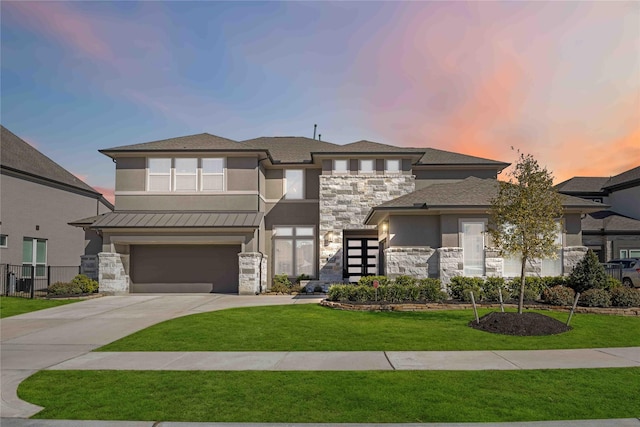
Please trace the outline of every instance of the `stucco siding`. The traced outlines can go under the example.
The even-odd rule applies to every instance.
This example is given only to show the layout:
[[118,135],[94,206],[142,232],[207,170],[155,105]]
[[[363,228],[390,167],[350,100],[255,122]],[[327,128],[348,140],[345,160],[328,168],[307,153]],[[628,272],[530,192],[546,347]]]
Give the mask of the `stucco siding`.
[[401,215],[389,217],[389,247],[420,247],[427,246],[433,248],[440,247],[440,221],[438,216],[431,216],[421,215],[417,216]]
[[258,191],[257,166],[257,158],[247,157],[228,157],[226,162],[227,172],[227,191]]
[[8,235],[8,247],[0,249],[0,263],[22,264],[23,237],[47,239],[47,265],[59,265],[76,266],[80,264],[80,256],[84,254],[86,244],[93,248],[91,239],[87,239],[82,228],[70,226],[68,222],[95,215],[106,208],[97,199],[6,175],[0,174],[0,191],[2,198],[0,209],[0,233]]
[[146,159],[142,157],[125,158],[118,158],[116,162],[116,191],[145,191],[146,169]]
[[225,192],[217,194],[186,194],[174,193],[152,194],[154,193],[129,195],[125,194],[116,194],[116,205],[118,211],[139,210],[147,210],[160,211],[164,210],[183,211],[213,210],[228,211],[258,210],[258,194],[225,194]]
[[266,175],[265,198],[268,200],[281,199],[283,196],[283,175],[284,173],[282,169],[268,169],[266,171]]
[[565,231],[564,240],[565,238],[564,246],[582,246],[581,219],[581,214],[568,214],[564,216]]
[[612,206],[611,209],[618,213],[638,219],[640,219],[640,184],[638,186],[613,192],[609,195],[607,203]]

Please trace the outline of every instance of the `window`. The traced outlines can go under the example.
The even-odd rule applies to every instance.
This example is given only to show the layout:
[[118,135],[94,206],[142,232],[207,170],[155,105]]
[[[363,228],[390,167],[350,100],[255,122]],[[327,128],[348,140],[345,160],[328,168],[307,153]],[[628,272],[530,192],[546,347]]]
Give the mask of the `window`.
[[148,179],[147,189],[151,192],[171,192],[224,191],[224,181],[225,163],[224,158],[206,158],[202,159],[194,158],[150,158],[148,161]]
[[201,172],[202,176],[201,182],[201,191],[224,191],[224,158],[206,158],[202,160],[202,168]]
[[171,191],[171,159],[165,158],[150,158],[148,161],[148,191]]
[[563,231],[562,227],[560,223],[558,223],[556,237],[554,243],[558,248],[556,252],[556,259],[543,259],[541,263],[541,276],[558,276],[562,275],[563,271],[562,250],[562,246]]
[[401,172],[401,161],[398,159],[389,159],[385,160],[385,173],[390,174],[396,174]]
[[197,173],[198,159],[194,158],[175,158],[175,183],[174,187],[175,191],[196,191],[197,187]]
[[315,228],[311,226],[301,226],[297,227],[273,227],[273,236],[274,248],[273,253],[275,274],[286,274],[292,277],[305,274],[311,277],[315,275]]
[[339,160],[334,160],[333,163],[333,173],[336,174],[348,174],[349,172],[349,161],[345,159],[341,159]]
[[620,257],[621,258],[640,258],[640,249],[622,249],[619,251]]
[[484,273],[484,237],[485,221],[463,221],[461,224],[461,244],[463,251],[463,272],[465,276],[482,276]]
[[35,266],[35,275],[38,277],[43,277],[46,275],[47,251],[47,241],[43,239],[37,239],[24,237],[23,240],[23,275],[30,275],[30,267]]
[[375,173],[375,160],[371,159],[367,159],[365,160],[360,160],[359,163],[359,173],[362,174],[371,174]]
[[304,170],[294,170],[286,169],[284,177],[284,199],[304,199]]
[[7,235],[1,234],[0,235],[0,247],[5,248],[8,246],[8,240]]

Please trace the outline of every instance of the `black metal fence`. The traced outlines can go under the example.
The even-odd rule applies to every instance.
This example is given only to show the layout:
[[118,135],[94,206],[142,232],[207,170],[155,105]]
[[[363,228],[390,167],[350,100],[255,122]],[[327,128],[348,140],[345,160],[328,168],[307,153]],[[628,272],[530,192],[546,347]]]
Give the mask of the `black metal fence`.
[[619,280],[622,280],[622,271],[623,265],[618,263],[604,263],[603,266],[607,275]]
[[0,264],[0,289],[2,295],[26,298],[33,298],[39,296],[46,296],[49,285],[58,282],[70,282],[76,275],[80,274],[80,266],[41,266]]

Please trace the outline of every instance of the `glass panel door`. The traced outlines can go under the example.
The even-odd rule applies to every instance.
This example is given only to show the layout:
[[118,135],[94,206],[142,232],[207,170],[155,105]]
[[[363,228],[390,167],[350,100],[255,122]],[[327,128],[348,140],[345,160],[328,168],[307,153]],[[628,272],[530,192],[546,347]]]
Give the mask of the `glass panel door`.
[[464,275],[469,276],[482,276],[484,273],[484,222],[462,222],[462,229],[463,266]]

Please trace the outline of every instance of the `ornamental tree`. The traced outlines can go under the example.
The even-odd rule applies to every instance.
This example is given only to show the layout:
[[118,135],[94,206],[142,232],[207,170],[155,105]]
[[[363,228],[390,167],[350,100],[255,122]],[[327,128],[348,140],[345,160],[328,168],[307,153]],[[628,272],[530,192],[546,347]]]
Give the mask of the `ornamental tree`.
[[555,242],[557,231],[557,221],[563,214],[560,196],[553,186],[553,176],[547,169],[541,167],[532,155],[519,153],[520,157],[513,170],[507,174],[508,181],[499,181],[498,195],[491,201],[491,218],[489,226],[489,233],[502,256],[518,256],[521,262],[520,291],[518,309],[518,313],[522,313],[526,282],[525,277],[526,264],[534,259],[547,258],[556,258],[558,248]]

